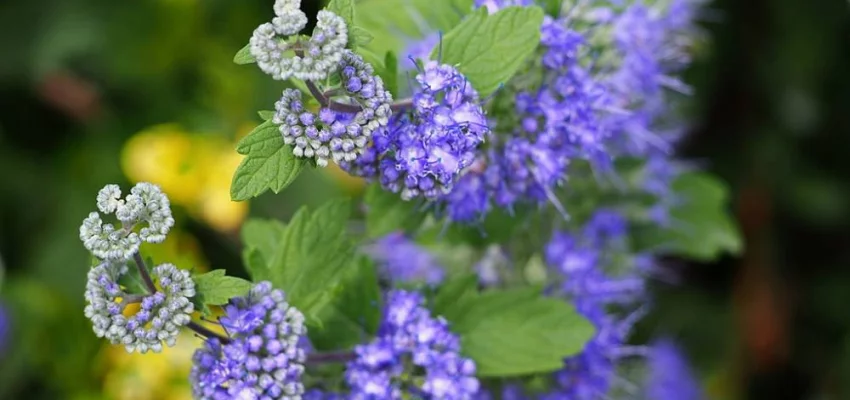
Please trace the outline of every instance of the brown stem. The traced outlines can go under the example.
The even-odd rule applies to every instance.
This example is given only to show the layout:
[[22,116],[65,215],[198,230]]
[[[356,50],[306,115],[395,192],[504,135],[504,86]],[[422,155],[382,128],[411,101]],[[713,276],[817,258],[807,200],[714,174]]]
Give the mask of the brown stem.
[[336,363],[351,361],[355,358],[355,354],[350,351],[344,351],[342,352],[336,352],[314,353],[308,355],[306,363],[309,364]]
[[403,111],[405,110],[413,107],[413,99],[411,98],[406,98],[392,103],[390,107],[393,112]]
[[139,303],[147,296],[140,294],[123,294],[121,304],[125,305]]
[[230,342],[230,338],[217,333],[191,320],[187,325],[187,327],[202,336],[208,339],[212,338],[216,338],[221,342],[225,344]]
[[147,269],[147,267],[139,252],[136,252],[133,256],[138,269],[140,275],[146,287],[150,294],[153,294],[157,292],[157,289]]

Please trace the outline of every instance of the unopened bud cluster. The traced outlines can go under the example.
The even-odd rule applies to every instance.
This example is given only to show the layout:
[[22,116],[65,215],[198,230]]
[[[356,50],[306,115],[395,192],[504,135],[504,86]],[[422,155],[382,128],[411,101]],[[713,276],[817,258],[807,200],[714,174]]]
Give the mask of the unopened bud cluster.
[[342,89],[350,101],[360,109],[355,113],[347,113],[333,110],[333,104],[321,109],[317,115],[305,108],[300,91],[293,89],[284,90],[282,97],[275,105],[276,112],[272,122],[278,124],[285,143],[294,146],[293,153],[296,157],[314,158],[318,166],[326,166],[330,158],[336,163],[353,161],[364,151],[375,129],[386,125],[391,114],[390,105],[392,98],[380,77],[375,76],[373,68],[358,55],[349,50],[345,50],[338,66],[341,75]]
[[[137,252],[142,241],[150,243],[161,243],[174,223],[168,198],[163,194],[158,186],[143,182],[133,187],[130,194],[121,200],[121,189],[116,185],[107,185],[97,194],[97,207],[103,214],[114,214],[122,226],[117,227],[109,223],[104,223],[99,212],[92,212],[83,222],[79,231],[80,238],[85,246],[92,254],[101,259],[116,261],[128,260]],[[136,226],[143,223],[147,225],[141,228],[138,233],[134,230]]]
[[128,352],[161,352],[164,343],[169,346],[174,346],[180,328],[189,323],[194,307],[189,299],[195,295],[195,285],[187,271],[178,269],[173,264],[163,264],[153,268],[152,275],[157,279],[162,290],[142,297],[137,296],[133,303],[138,303],[139,307],[134,313],[127,313],[130,300],[134,295],[125,293],[118,282],[130,270],[125,262],[111,262],[107,261],[89,270],[85,294],[88,304],[83,313],[92,321],[95,334],[108,340],[113,344],[124,345]]
[[[301,0],[276,0],[274,7],[276,17],[269,23],[265,23],[256,28],[249,42],[251,55],[255,58],[260,69],[277,80],[284,80],[292,77],[303,80],[324,80],[336,67],[342,57],[342,53],[348,41],[348,31],[344,20],[339,16],[327,10],[318,11],[316,26],[309,40],[303,41],[297,35],[306,25],[308,17],[299,9]],[[285,54],[292,51],[296,54]]]

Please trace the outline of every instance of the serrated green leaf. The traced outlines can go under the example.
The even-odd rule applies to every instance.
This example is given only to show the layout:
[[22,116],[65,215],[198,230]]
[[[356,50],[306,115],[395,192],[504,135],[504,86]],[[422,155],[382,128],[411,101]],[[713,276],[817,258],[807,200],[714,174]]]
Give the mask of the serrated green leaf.
[[292,146],[285,145],[276,125],[269,120],[262,123],[245,137],[237,145],[237,152],[246,156],[242,161],[234,174],[231,185],[231,199],[235,201],[246,200],[259,195],[270,189],[277,194],[296,178],[307,163],[305,159],[295,157],[292,153]]
[[550,372],[562,368],[564,359],[581,351],[594,333],[594,326],[575,311],[571,305],[561,299],[539,297],[522,301],[504,301],[504,307],[495,312],[491,312],[470,330],[461,334],[461,349],[476,362],[477,374],[482,377],[505,377]]
[[450,321],[451,330],[460,335],[463,353],[475,360],[479,376],[498,377],[516,376],[553,371],[562,367],[564,358],[579,352],[594,333],[593,325],[576,312],[574,308],[562,299],[542,297],[540,287],[529,287],[506,290],[493,290],[478,294],[474,276],[465,276],[446,283],[434,298],[432,308],[434,314],[443,316]]
[[243,224],[241,231],[241,238],[244,245],[242,253],[243,261],[247,270],[254,281],[271,280],[271,272],[265,256],[273,254],[282,237],[285,227],[281,222],[274,220],[250,219]]
[[[479,8],[443,37],[442,48],[442,63],[454,65],[466,76],[482,97],[486,97],[511,78],[538,46],[540,38],[540,29],[545,13],[538,7],[519,7],[513,6],[504,8],[492,15],[488,14],[486,7]],[[436,48],[432,51],[431,58],[436,59],[440,50]]]
[[330,300],[319,312],[317,320],[321,322],[322,327],[315,327],[311,326],[308,330],[311,341],[316,348],[323,351],[345,349],[362,342],[372,335],[376,333],[381,314],[380,297],[380,290],[374,265],[366,257],[360,257],[356,268],[349,269],[332,291]]
[[379,184],[371,184],[367,189],[363,199],[367,208],[366,219],[366,229],[368,238],[377,238],[392,232],[401,230],[409,233],[419,227],[427,214],[417,210],[418,203],[410,201],[404,201],[397,194],[383,190]]
[[227,303],[231,298],[246,295],[252,286],[251,282],[236,277],[226,276],[224,269],[218,269],[202,274],[192,276],[195,286],[196,294],[192,301],[202,309],[207,309],[206,306],[213,305],[222,305]]
[[274,111],[264,110],[260,110],[262,111],[258,111],[258,114],[263,121],[267,121],[272,119],[274,117],[275,113]]
[[443,284],[432,300],[430,308],[435,315],[440,315],[451,321],[458,321],[463,313],[467,310],[471,301],[475,300],[478,296],[478,277],[474,274],[465,274],[456,277]]
[[355,26],[349,32],[350,37],[349,38],[350,47],[355,48],[360,46],[364,46],[370,43],[375,37],[367,30],[361,27]]
[[[366,29],[375,36],[374,40],[368,44],[368,48],[378,54],[384,54],[390,50],[400,54],[411,39],[417,39],[439,31],[447,32],[457,25],[465,15],[472,11],[473,0],[364,0],[357,2],[357,10],[355,18],[356,25]],[[404,60],[407,54],[402,54]]]
[[252,149],[258,150],[265,147],[275,146],[279,140],[282,146],[282,136],[280,135],[278,127],[272,121],[264,119],[264,122],[259,125],[250,132],[237,143],[236,149],[237,153],[244,155],[248,155]]
[[666,229],[658,229],[654,227],[638,231],[636,241],[643,247],[655,247],[660,251],[685,256],[700,261],[712,261],[724,253],[737,254],[743,249],[740,233],[734,221],[727,210],[727,189],[721,181],[706,173],[692,172],[681,175],[672,184],[673,191],[682,199],[682,203],[671,210],[671,225]]
[[356,267],[355,247],[346,233],[347,222],[351,206],[348,200],[330,201],[312,212],[306,207],[300,208],[285,226],[276,222],[251,220],[243,230],[242,235],[245,246],[243,258],[249,271],[255,280],[269,280],[276,287],[285,291],[290,302],[301,310],[314,326],[322,325],[323,321],[315,319],[323,316],[323,308],[333,303],[333,291],[348,269]]
[[395,96],[398,95],[398,60],[396,54],[391,51],[385,53],[384,62],[384,67],[380,74],[381,77],[384,82],[386,89]]
[[250,52],[250,43],[239,50],[235,55],[233,59],[233,62],[240,65],[250,64],[256,62],[256,60]]

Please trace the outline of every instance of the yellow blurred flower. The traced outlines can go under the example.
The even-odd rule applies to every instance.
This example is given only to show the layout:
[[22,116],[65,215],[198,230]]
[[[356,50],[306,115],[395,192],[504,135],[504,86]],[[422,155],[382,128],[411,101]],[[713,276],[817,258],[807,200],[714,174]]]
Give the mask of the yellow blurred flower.
[[191,137],[174,124],[164,124],[155,126],[136,134],[125,144],[122,156],[122,168],[129,179],[135,182],[144,181],[154,182],[161,186],[173,203],[184,204],[191,202],[195,194],[199,189],[201,182],[194,178],[198,176],[197,166],[190,162],[190,158],[194,153]]
[[102,354],[106,373],[103,383],[103,393],[108,399],[121,400],[192,400],[191,389],[188,379],[194,350],[201,346],[204,341],[185,330],[178,338],[176,346],[170,348],[166,347],[162,352],[157,354],[151,353],[145,354],[127,353],[122,346],[106,344]]
[[184,269],[192,269],[198,272],[204,272],[208,271],[208,262],[204,257],[199,243],[196,238],[187,232],[175,227],[169,233],[166,237],[166,240],[159,244],[142,243],[141,248],[141,252],[147,257],[151,257],[156,264],[167,262]]
[[147,181],[159,184],[174,204],[185,207],[190,214],[222,232],[232,231],[238,228],[248,212],[248,202],[231,202],[229,190],[231,179],[242,157],[234,151],[235,144],[217,136],[188,133],[176,124],[155,125],[138,133],[125,144],[122,156],[122,168],[129,179],[135,182]]

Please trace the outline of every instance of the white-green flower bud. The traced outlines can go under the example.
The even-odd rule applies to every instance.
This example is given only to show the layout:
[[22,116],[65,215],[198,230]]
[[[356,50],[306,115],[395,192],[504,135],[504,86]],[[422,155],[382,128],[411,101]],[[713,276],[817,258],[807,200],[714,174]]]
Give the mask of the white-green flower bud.
[[129,298],[134,297],[123,292],[117,281],[130,270],[125,262],[111,262],[107,261],[89,270],[85,296],[88,303],[83,313],[93,322],[93,331],[99,337],[105,338],[114,344],[124,345],[128,352],[137,351],[143,353],[149,351],[158,352],[162,350],[162,343],[173,347],[180,328],[190,322],[194,307],[189,298],[195,294],[194,284],[188,272],[177,268],[171,264],[163,264],[154,268],[151,275],[158,280],[163,290],[134,300],[140,303],[140,308],[136,313],[128,317],[124,313]]
[[[104,223],[99,212],[92,212],[83,222],[79,231],[80,238],[84,245],[92,254],[101,259],[118,261],[130,259],[137,252],[142,241],[153,243],[161,243],[174,223],[168,198],[163,194],[158,186],[143,182],[133,187],[130,194],[124,199],[120,199],[121,191],[117,185],[107,185],[97,194],[97,208],[105,214],[114,214],[121,225],[120,229],[109,223]],[[147,223],[138,233],[134,231],[135,226],[141,223]]]

